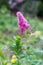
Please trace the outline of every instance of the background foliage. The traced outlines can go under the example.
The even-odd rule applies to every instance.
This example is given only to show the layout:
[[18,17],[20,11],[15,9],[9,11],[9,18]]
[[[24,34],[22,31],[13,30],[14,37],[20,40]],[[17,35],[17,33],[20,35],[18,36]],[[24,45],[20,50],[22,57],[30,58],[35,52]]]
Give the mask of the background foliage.
[[[29,0],[26,0],[26,2],[22,8],[21,10],[24,12],[34,16],[38,15],[36,16],[40,17],[43,17],[43,0],[38,1],[34,0],[36,1]],[[0,9],[4,4],[9,10],[8,0],[0,0]],[[33,4],[33,2],[34,2],[34,3]]]

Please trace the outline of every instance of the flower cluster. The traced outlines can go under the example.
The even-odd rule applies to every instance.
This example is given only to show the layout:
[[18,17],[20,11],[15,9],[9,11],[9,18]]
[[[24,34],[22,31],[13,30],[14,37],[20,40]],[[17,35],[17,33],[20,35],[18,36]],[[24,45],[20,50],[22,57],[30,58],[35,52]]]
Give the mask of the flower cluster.
[[24,17],[21,12],[17,12],[18,23],[18,27],[19,27],[21,33],[24,33],[26,29],[29,29],[30,27],[29,23],[28,25],[27,22],[27,21]]
[[35,36],[36,38],[39,37],[40,37],[41,33],[41,31],[37,31],[33,33],[31,33],[31,36]]
[[11,61],[11,63],[16,63],[17,60],[16,55],[13,55]]

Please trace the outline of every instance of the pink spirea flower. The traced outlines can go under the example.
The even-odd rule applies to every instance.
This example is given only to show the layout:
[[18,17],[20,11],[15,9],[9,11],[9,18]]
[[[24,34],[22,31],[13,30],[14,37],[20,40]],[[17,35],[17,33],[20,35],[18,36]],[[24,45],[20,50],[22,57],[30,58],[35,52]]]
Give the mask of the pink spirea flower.
[[21,12],[17,12],[18,24],[19,29],[21,33],[24,33],[26,29],[30,28],[30,26],[27,22],[27,20],[26,20]]

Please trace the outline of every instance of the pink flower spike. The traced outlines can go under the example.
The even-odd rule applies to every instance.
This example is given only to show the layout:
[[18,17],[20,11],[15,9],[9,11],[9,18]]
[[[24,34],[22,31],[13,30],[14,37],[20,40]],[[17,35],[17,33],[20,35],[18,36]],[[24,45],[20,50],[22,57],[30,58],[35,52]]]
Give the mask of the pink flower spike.
[[26,24],[26,29],[30,28],[30,25],[28,24]]
[[21,24],[22,22],[27,23],[27,20],[26,20],[21,12],[17,12],[17,15],[16,13],[18,20],[18,22],[21,21]]
[[26,29],[30,28],[30,26],[31,25],[27,24],[27,21],[24,17],[21,12],[17,12],[18,24],[19,30],[22,32],[20,33],[24,33]]
[[25,30],[22,26],[20,29],[21,34],[22,32],[23,34]]

